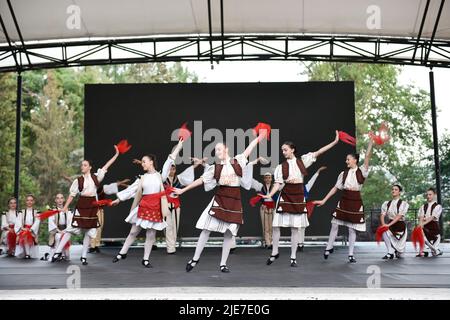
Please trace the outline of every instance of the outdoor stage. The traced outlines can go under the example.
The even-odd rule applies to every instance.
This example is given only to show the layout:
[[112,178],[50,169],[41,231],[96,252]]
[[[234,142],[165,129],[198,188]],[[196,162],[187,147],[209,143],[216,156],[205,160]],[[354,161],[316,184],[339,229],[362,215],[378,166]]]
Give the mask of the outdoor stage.
[[[143,289],[147,294],[139,297],[148,299],[172,290],[174,294],[181,293],[189,294],[189,288],[198,293],[199,288],[210,287],[205,293],[206,299],[210,293],[222,293],[227,289],[218,287],[243,288],[238,292],[245,296],[245,292],[251,293],[278,292],[284,294],[305,288],[315,288],[308,292],[309,296],[328,288],[327,295],[334,293],[336,298],[343,298],[346,291],[352,289],[367,288],[368,267],[377,265],[381,270],[381,288],[450,288],[450,244],[443,245],[444,255],[437,258],[415,258],[409,243],[405,259],[385,261],[381,260],[385,247],[374,243],[358,243],[355,251],[358,261],[355,265],[347,263],[347,247],[337,246],[335,252],[326,262],[322,256],[323,246],[313,245],[306,247],[303,253],[298,254],[298,268],[291,268],[289,264],[289,248],[285,247],[281,248],[279,259],[269,267],[264,264],[271,251],[260,248],[239,248],[229,257],[230,274],[219,273],[220,248],[214,247],[205,248],[200,262],[192,272],[186,273],[184,269],[186,263],[192,256],[194,248],[183,248],[174,255],[167,255],[164,247],[152,252],[151,259],[154,268],[146,269],[141,264],[143,248],[131,249],[127,259],[113,265],[111,261],[118,248],[104,248],[100,254],[88,254],[89,266],[81,266],[79,259],[81,246],[73,246],[72,262],[81,268],[81,288],[102,289],[100,290],[86,290],[98,298],[107,297],[111,293],[117,293],[111,298],[131,298]],[[28,292],[28,297],[51,298],[63,298],[53,290],[35,290],[66,288],[68,262],[53,263],[36,260],[29,261],[1,256],[0,261],[0,299],[11,297],[19,298]],[[403,299],[423,294],[425,299],[429,293],[425,290],[414,290],[406,289],[399,298]],[[434,292],[443,292],[448,300],[450,291],[446,290]],[[430,298],[444,298],[433,294]],[[251,292],[245,288],[258,288]],[[354,299],[360,299],[364,296],[353,296]],[[46,247],[41,247],[41,252],[45,251]],[[128,288],[141,288],[135,291]],[[119,295],[128,292],[126,297]]]

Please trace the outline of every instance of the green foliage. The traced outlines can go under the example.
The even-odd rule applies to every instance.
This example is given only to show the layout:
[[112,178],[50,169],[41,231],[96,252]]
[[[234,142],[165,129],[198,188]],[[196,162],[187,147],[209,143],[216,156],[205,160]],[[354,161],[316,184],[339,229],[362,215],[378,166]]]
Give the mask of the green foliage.
[[355,85],[356,133],[358,150],[363,152],[368,140],[367,133],[377,129],[382,122],[386,122],[390,128],[391,139],[389,143],[375,149],[371,162],[372,172],[363,189],[363,197],[367,208],[380,208],[382,202],[390,197],[390,185],[395,182],[401,183],[405,190],[405,198],[409,201],[416,201],[418,195],[422,195],[427,188],[433,184],[433,179],[431,165],[432,146],[430,106],[428,93],[410,85],[404,86],[398,84],[397,79],[401,69],[391,65],[329,63],[315,62],[308,65],[306,73],[311,81],[354,81]]

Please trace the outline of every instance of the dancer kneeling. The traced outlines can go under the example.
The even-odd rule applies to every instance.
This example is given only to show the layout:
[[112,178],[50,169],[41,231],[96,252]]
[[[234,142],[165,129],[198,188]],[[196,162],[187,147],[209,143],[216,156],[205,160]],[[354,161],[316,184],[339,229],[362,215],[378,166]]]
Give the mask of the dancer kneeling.
[[[407,236],[407,230],[405,222],[405,217],[409,206],[407,202],[400,199],[402,189],[401,185],[395,184],[392,187],[392,200],[383,202],[380,219],[381,224],[390,228],[383,233],[383,237],[388,253],[381,259],[393,259],[395,253],[395,257],[400,258],[405,251]],[[386,215],[390,221],[386,224],[385,221]]]

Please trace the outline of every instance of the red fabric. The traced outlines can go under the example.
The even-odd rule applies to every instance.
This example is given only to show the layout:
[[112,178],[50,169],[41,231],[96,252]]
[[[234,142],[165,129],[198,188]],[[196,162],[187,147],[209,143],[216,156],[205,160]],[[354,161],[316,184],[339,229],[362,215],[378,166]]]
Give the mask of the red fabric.
[[110,199],[106,199],[102,200],[94,201],[93,204],[95,206],[103,207],[104,206],[111,206],[111,203],[114,202]]
[[19,241],[19,245],[23,246],[26,245],[34,245],[34,238],[30,229],[28,229],[32,227],[28,225],[24,225],[25,229],[21,230],[18,234]]
[[273,209],[275,206],[275,202],[273,201],[264,201],[263,204],[269,209]]
[[13,229],[11,229],[8,231],[7,238],[8,250],[10,251],[14,251],[15,249],[16,244],[17,236]]
[[163,220],[161,209],[161,202],[160,200],[161,196],[165,195],[165,191],[162,191],[162,193],[158,193],[146,195],[143,196],[139,204],[138,213],[138,218],[154,222],[162,222]]
[[315,205],[313,201],[307,201],[306,203],[306,207],[308,218],[310,218],[312,216],[314,208],[315,208],[316,204]]
[[353,146],[356,146],[356,139],[347,133],[343,131],[339,131],[339,139],[343,142]]
[[58,210],[49,210],[44,212],[43,212],[37,215],[37,217],[39,220],[43,220],[47,219],[52,216],[55,215],[60,211]]
[[382,239],[384,232],[385,232],[390,229],[389,228],[387,225],[383,225],[378,227],[375,234],[375,238],[378,244],[379,243],[380,243]]
[[131,149],[132,145],[129,145],[128,141],[126,139],[122,139],[124,140],[118,141],[120,142],[116,145],[120,154],[123,154],[127,152]]
[[252,207],[255,207],[257,203],[261,201],[262,197],[262,196],[258,194],[258,195],[255,196],[251,198],[249,202]]
[[187,127],[187,123],[185,123],[179,128],[178,139],[183,139],[183,141],[186,141],[192,134],[192,133]]
[[180,201],[179,197],[172,197],[171,195],[174,189],[173,187],[167,187],[165,190],[165,194],[167,197],[168,202],[173,204],[175,209],[180,207]]
[[378,145],[382,145],[388,141],[389,141],[390,137],[389,134],[389,130],[388,126],[384,123],[383,122],[380,126],[380,127],[377,132],[373,133],[374,132],[369,132],[369,136],[373,141],[374,143]]
[[267,138],[268,141],[270,141],[271,126],[269,124],[260,122],[260,123],[257,124],[255,128],[253,128],[253,134],[256,136],[263,135],[261,136]]
[[68,240],[64,247],[64,250],[69,250],[71,245],[70,239],[69,242]]
[[424,249],[425,241],[424,237],[423,228],[419,226],[416,226],[412,232],[411,237],[411,241],[412,241],[415,248],[417,248],[417,244],[419,244],[419,248],[421,253]]

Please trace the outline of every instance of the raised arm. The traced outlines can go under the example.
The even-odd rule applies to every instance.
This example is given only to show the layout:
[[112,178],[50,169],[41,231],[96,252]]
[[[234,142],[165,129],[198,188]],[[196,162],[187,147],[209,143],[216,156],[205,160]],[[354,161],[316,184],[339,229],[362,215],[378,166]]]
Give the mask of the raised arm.
[[336,129],[336,135],[334,140],[330,143],[324,146],[318,150],[314,152],[314,156],[315,158],[319,157],[319,156],[327,151],[336,145],[339,141],[339,133]]
[[246,158],[248,158],[252,151],[257,145],[259,142],[264,136],[260,135],[259,136],[252,140],[245,150],[243,154]]
[[107,171],[109,167],[113,164],[119,155],[119,151],[117,147],[118,146],[114,146],[115,150],[115,154],[114,155],[102,168],[103,171]]
[[370,159],[372,155],[373,143],[372,139],[369,140],[369,141],[367,150],[365,155],[364,166],[367,171],[369,167],[369,165]]

